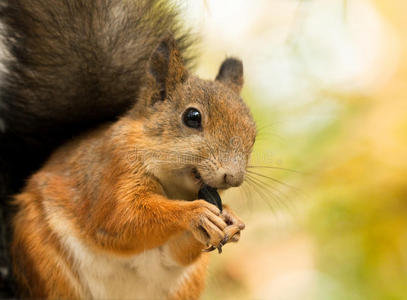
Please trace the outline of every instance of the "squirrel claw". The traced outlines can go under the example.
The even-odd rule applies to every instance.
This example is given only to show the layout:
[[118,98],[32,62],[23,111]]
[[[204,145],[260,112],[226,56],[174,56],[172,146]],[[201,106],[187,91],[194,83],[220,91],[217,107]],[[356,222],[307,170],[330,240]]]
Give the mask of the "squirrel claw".
[[202,250],[202,252],[210,252],[216,250],[214,249],[218,249],[216,247],[212,246],[211,246],[207,248]]
[[222,252],[222,247],[228,242],[229,238],[229,237],[227,234],[222,241],[221,241],[217,247],[213,246],[209,246],[208,248],[202,250],[202,252],[211,252],[215,250],[216,249],[217,249],[219,254],[223,253]]
[[212,246],[211,246],[207,248],[202,250],[202,252],[211,252],[217,249],[219,254],[223,253],[222,252],[222,248],[223,244],[221,242],[218,247]]
[[229,239],[229,237],[226,233],[226,235],[222,241],[220,242],[219,247],[221,247],[225,245],[228,241]]

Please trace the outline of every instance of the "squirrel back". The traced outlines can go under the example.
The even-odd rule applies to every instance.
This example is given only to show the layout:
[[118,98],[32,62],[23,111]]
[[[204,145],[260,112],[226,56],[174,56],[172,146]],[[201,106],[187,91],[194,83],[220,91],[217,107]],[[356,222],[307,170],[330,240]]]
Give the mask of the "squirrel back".
[[153,0],[124,1],[119,0],[7,0],[0,3],[0,202],[1,206],[0,215],[0,274],[2,278],[0,296],[10,296],[8,280],[10,276],[8,250],[8,226],[11,209],[7,204],[9,196],[18,192],[21,188],[26,178],[38,169],[56,147],[78,134],[107,121],[116,119],[134,105],[145,71],[145,66],[151,54],[163,38],[170,34],[174,36],[178,47],[187,65],[190,61],[185,53],[190,45],[188,32],[179,23],[176,10],[165,1]]

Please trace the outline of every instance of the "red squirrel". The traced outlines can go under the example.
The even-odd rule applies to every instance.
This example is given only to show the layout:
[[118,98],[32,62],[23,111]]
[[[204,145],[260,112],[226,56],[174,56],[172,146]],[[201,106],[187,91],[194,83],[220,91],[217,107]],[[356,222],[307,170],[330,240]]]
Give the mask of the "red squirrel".
[[[242,184],[256,135],[255,123],[248,108],[239,95],[243,84],[243,66],[240,60],[230,58],[223,61],[215,81],[198,79],[186,68],[178,43],[170,34],[161,39],[145,63],[143,77],[137,81],[137,92],[132,106],[116,121],[108,122],[94,129],[89,130],[67,142],[56,150],[39,170],[29,178],[26,185],[15,198],[17,213],[13,220],[12,254],[13,268],[20,296],[24,298],[68,299],[198,299],[204,287],[206,266],[208,261],[207,247],[219,247],[230,242],[237,242],[245,224],[225,205],[222,213],[216,206],[196,197],[203,184],[222,191]],[[125,45],[118,43],[115,52],[126,51]],[[120,17],[119,11],[114,11],[121,22],[126,22],[126,17]],[[95,9],[107,0],[94,1]],[[119,8],[130,4],[113,1]],[[95,25],[105,21],[93,18]],[[60,5],[68,5],[63,0]]]
[[196,198],[202,183],[221,190],[240,185],[243,181],[247,163],[256,135],[255,124],[247,107],[239,96],[243,80],[242,63],[234,58],[225,60],[215,81],[202,80],[192,75],[185,69],[174,40],[169,38],[162,41],[151,57],[145,81],[135,106],[119,120],[87,133],[62,146],[39,171],[31,177],[22,193],[17,196],[18,212],[14,222],[14,232],[12,250],[16,277],[25,297],[43,298],[110,299],[197,299],[203,289],[207,256],[202,250],[238,239],[244,224],[227,206],[222,214],[215,205]]

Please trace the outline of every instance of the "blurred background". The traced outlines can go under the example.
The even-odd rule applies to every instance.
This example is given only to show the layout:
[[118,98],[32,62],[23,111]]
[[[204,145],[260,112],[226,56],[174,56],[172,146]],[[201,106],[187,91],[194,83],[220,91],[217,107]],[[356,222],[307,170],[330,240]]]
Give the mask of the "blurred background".
[[239,56],[245,64],[245,87],[242,95],[251,108],[257,122],[259,134],[250,165],[248,178],[242,188],[227,193],[224,198],[245,221],[247,227],[239,244],[226,246],[221,256],[213,252],[206,292],[203,299],[395,299],[407,299],[407,85],[407,2],[403,0],[228,0],[174,1],[180,4],[188,24],[202,36],[197,71],[203,78],[214,78],[223,59],[227,56]]

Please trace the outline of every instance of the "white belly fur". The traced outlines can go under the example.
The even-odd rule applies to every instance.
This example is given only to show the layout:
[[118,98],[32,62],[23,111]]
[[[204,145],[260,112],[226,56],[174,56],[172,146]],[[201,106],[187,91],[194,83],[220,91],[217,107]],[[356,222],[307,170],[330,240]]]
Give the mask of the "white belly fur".
[[86,291],[94,299],[107,299],[111,300],[116,299],[166,299],[171,292],[187,277],[194,265],[187,267],[178,265],[170,256],[168,248],[166,245],[146,251],[141,254],[130,257],[121,257],[110,254],[92,252],[76,238],[72,236],[68,237],[64,236],[65,244],[69,249],[76,263],[75,268],[78,272],[82,286],[81,290]]

